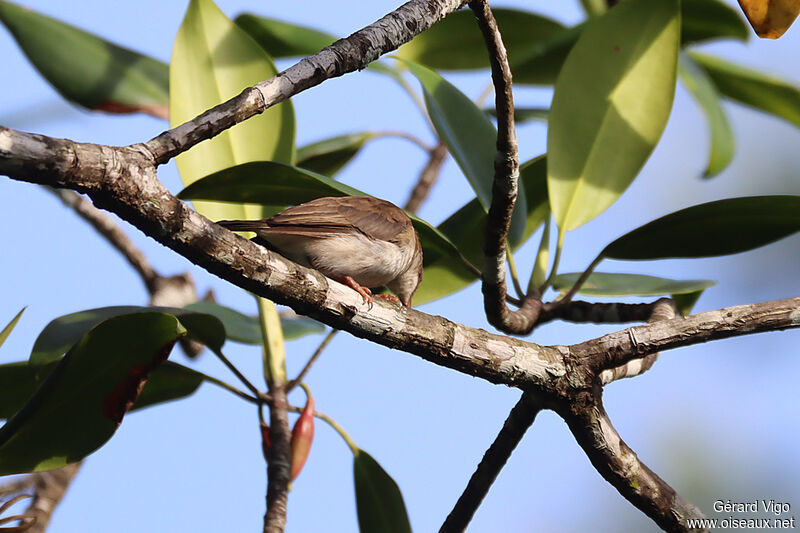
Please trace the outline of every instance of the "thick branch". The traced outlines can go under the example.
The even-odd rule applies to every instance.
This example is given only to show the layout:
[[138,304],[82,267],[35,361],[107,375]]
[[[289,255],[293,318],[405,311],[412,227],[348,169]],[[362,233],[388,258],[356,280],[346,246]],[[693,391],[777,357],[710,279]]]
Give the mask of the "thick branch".
[[781,330],[800,327],[800,297],[761,303],[737,306],[680,317],[631,328],[571,346],[570,353],[577,358],[585,361],[596,371],[619,366],[631,360],[662,351],[709,341],[761,332]]
[[485,454],[469,481],[467,486],[441,528],[439,533],[459,533],[465,530],[490,488],[502,469],[541,409],[541,405],[532,394],[525,392],[511,411],[503,427],[490,447]]
[[489,54],[495,93],[498,129],[494,176],[492,190],[492,201],[489,209],[484,240],[484,262],[482,276],[482,289],[486,314],[490,323],[502,331],[509,333],[522,334],[530,333],[539,318],[541,303],[537,300],[525,301],[519,310],[513,311],[506,306],[507,283],[505,267],[507,238],[518,190],[519,167],[518,148],[514,123],[514,109],[512,89],[512,77],[505,46],[488,3],[484,0],[476,0],[468,3],[475,15]]
[[565,420],[574,436],[598,472],[619,491],[622,496],[642,511],[664,530],[672,532],[696,531],[687,527],[687,519],[705,517],[699,509],[676,493],[666,482],[648,468],[624,442],[613,426],[603,407],[599,388],[592,392],[583,392],[561,408],[556,409]]

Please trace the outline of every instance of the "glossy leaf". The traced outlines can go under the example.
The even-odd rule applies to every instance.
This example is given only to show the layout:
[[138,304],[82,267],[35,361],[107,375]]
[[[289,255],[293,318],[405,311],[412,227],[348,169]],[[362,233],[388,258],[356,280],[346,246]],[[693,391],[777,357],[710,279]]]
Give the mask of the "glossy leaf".
[[700,67],[687,54],[681,54],[679,64],[679,71],[684,84],[695,99],[705,115],[709,125],[710,137],[710,150],[709,161],[703,177],[709,178],[715,176],[726,168],[732,160],[735,152],[735,141],[732,129],[721,103],[719,94],[714,84],[704,70]]
[[[400,48],[397,53],[398,57],[421,64],[433,69],[450,70],[489,68],[489,58],[484,41],[471,10],[462,10],[451,14]],[[560,23],[527,11],[499,8],[492,10],[503,37],[510,61],[536,47],[564,28]]]
[[381,466],[368,454],[362,450],[354,452],[354,479],[357,511],[360,533],[411,533],[411,528],[402,494],[397,484]]
[[[300,168],[273,162],[255,162],[229,168],[204,178],[186,188],[177,197],[184,199],[210,199],[229,202],[255,202],[267,205],[295,205],[325,196],[368,196],[367,194],[329,178]],[[442,234],[427,222],[409,213],[426,254],[435,252],[458,258],[459,253],[455,246]]]
[[6,1],[0,1],[0,20],[9,30],[26,56],[43,77],[65,98],[88,109],[119,113],[143,112],[164,119],[168,117],[169,82],[167,65],[160,61],[114,44],[95,35],[34,11]]
[[313,55],[334,42],[338,38],[328,33],[306,27],[244,12],[235,18],[235,23],[242,29],[273,58],[305,56]]
[[[581,294],[596,296],[654,296],[692,293],[703,290],[716,284],[713,280],[677,280],[637,274],[607,273],[596,272],[591,274],[578,291]],[[568,291],[580,277],[582,273],[567,273],[555,276],[552,281],[552,287],[559,291]]]
[[186,330],[174,316],[162,313],[138,313],[110,319],[98,325],[86,334],[56,366],[28,402],[0,430],[0,475],[54,469],[82,459],[105,443],[114,433],[137,395],[138,387],[151,371],[166,359],[175,341],[186,334]]
[[681,25],[681,40],[685,44],[719,38],[728,38],[746,41],[749,37],[749,30],[736,9],[719,0],[682,0],[681,5],[682,20]]
[[[476,281],[478,277],[472,270],[465,268],[462,262],[449,257],[426,253],[423,281],[415,294],[414,301],[417,305],[447,296],[464,288]],[[473,199],[439,225],[438,229],[452,241],[470,263],[474,265],[481,265],[483,261],[482,245],[485,228],[486,215],[477,199]],[[525,185],[526,203],[528,210],[525,230],[521,239],[511,241],[512,250],[517,249],[537,230],[549,213],[546,174],[546,158],[540,157],[521,165],[520,180]]]
[[[214,316],[220,320],[225,328],[227,338],[233,341],[246,344],[259,345],[263,344],[261,329],[258,317],[243,314],[233,309],[212,302],[198,301],[185,307],[185,309]],[[281,315],[281,323],[285,340],[294,340],[310,334],[322,333],[326,330],[324,325],[310,318],[299,316],[286,317]]]
[[688,316],[703,293],[703,289],[698,291],[682,294],[673,294],[671,297],[675,303],[679,314],[682,316]]
[[26,308],[24,306],[7,325],[0,332],[0,346],[2,346],[5,341],[8,337],[18,322]]
[[62,316],[53,320],[44,328],[35,341],[29,360],[32,365],[39,365],[57,360],[91,329],[108,318],[148,311],[170,313],[178,317],[189,331],[190,337],[217,351],[225,341],[225,331],[221,321],[209,314],[204,314],[189,310],[165,307],[113,306],[82,311]]
[[[747,28],[737,13],[726,4],[718,0],[682,0],[681,5],[681,42],[686,44],[724,38],[731,38],[746,40],[748,36]],[[515,84],[551,85],[555,83],[559,73],[569,53],[587,24],[581,24],[574,27],[563,29],[549,36],[530,50],[520,59],[512,58],[511,65]]]
[[602,16],[589,23],[567,59],[557,81],[549,120],[548,143],[548,182],[551,208],[561,231],[573,230],[597,216],[615,202],[637,175],[658,141],[667,123],[674,94],[679,43],[680,18],[677,0],[629,0],[619,4]]
[[[54,362],[37,365],[22,361],[0,365],[0,419],[7,419],[21,409],[58,363]],[[194,393],[204,380],[203,374],[168,360],[151,373],[139,397],[131,409],[133,411],[145,407],[189,396]]]
[[713,56],[693,52],[689,52],[690,57],[704,69],[722,95],[738,102],[780,117],[800,127],[800,89],[786,81],[724,60]]
[[701,204],[672,213],[651,222],[619,238],[607,246],[602,252],[603,256],[616,259],[639,260],[708,257],[739,253],[768,244],[800,231],[800,196],[757,196],[727,199]]
[[[494,175],[494,162],[496,153],[497,131],[487,116],[464,94],[434,71],[412,62],[404,61],[404,63],[420,82],[424,92],[426,107],[440,139],[445,143],[475,192],[478,199],[487,213],[491,204]],[[524,186],[520,183],[517,201],[509,230],[509,239],[518,241],[524,232],[527,208],[526,209]]]
[[796,0],[739,0],[739,4],[759,37],[777,39],[790,27],[800,12],[800,1]]
[[368,140],[374,138],[374,134],[369,132],[361,132],[338,136],[307,145],[298,149],[296,166],[325,176],[332,177],[354,158]]
[[[218,104],[235,96],[247,88],[278,73],[269,56],[246,33],[224,15],[211,0],[191,0],[186,14],[175,41],[170,71],[170,122],[173,127],[185,122]],[[184,184],[189,184],[206,175],[235,165],[253,161],[278,161],[292,163],[294,159],[294,114],[290,102],[284,102],[202,143],[176,158],[179,171]],[[204,215],[213,219],[261,219],[264,213],[260,206],[226,205],[200,201],[194,205]]]

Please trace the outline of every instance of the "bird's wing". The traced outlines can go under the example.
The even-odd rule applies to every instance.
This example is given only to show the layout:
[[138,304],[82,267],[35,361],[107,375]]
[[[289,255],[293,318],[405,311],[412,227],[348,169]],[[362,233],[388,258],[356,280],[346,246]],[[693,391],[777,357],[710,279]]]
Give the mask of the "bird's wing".
[[317,199],[288,209],[268,219],[269,229],[267,233],[280,231],[299,235],[318,236],[339,234],[355,229],[367,236],[379,240],[392,241],[400,234],[408,230],[411,221],[403,211],[389,202],[371,197],[327,197]]

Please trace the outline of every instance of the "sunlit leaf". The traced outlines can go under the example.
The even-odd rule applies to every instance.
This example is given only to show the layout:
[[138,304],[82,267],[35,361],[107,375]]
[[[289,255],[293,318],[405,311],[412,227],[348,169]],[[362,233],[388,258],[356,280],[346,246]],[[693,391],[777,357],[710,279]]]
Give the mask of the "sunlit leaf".
[[[215,316],[223,323],[228,339],[245,344],[261,345],[263,341],[260,323],[257,316],[246,315],[228,307],[213,302],[199,301],[185,307],[185,309]],[[310,334],[322,333],[326,330],[324,325],[310,318],[299,316],[286,317],[281,315],[281,323],[285,340],[294,340]]]
[[679,64],[679,71],[684,84],[700,106],[709,124],[710,136],[710,150],[709,161],[703,176],[707,178],[715,176],[726,168],[733,158],[735,151],[735,141],[732,129],[721,103],[719,94],[714,84],[704,70],[700,67],[687,54],[681,54]]
[[246,32],[273,58],[292,57],[313,55],[334,42],[337,38],[330,34],[307,27],[244,12],[235,18],[235,23]]
[[27,57],[44,78],[65,98],[86,108],[116,113],[143,112],[164,119],[168,117],[169,79],[167,65],[160,61],[114,44],[95,35],[34,11],[6,1],[0,1],[0,20],[9,30]]
[[[421,64],[433,69],[450,70],[489,68],[489,58],[484,40],[472,12],[468,10],[462,10],[449,15],[399,49],[397,55],[401,58]],[[539,46],[551,36],[563,29],[562,25],[555,21],[527,11],[499,8],[493,8],[493,13],[502,34],[504,44],[511,62]]]
[[360,533],[411,533],[411,528],[402,494],[397,484],[381,466],[368,454],[362,450],[358,450],[354,455],[354,480],[357,511]]
[[[477,280],[478,276],[455,258],[426,253],[423,280],[415,294],[414,302],[418,305],[447,296],[468,286]],[[449,238],[467,259],[474,265],[481,265],[483,261],[482,241],[485,229],[486,215],[477,199],[473,199],[439,225],[438,229]],[[522,238],[510,242],[512,250],[518,249],[540,226],[549,212],[546,173],[546,158],[539,157],[522,165],[520,171],[520,181],[525,184],[526,202],[528,209],[526,225]]]
[[704,69],[722,95],[736,101],[782,118],[800,127],[800,89],[786,81],[709,55],[691,52],[690,57]]
[[777,39],[790,27],[800,12],[800,1],[796,0],[739,0],[739,3],[753,28],[760,37],[765,38]]
[[[675,280],[646,275],[617,273],[607,273],[595,272],[590,275],[577,292],[581,294],[596,296],[654,296],[692,293],[703,290],[716,284],[713,280]],[[567,273],[555,276],[552,281],[552,286],[555,290],[568,291],[575,283],[582,273]]]
[[567,59],[557,81],[549,119],[548,144],[548,181],[551,207],[556,221],[562,230],[572,230],[594,218],[615,202],[637,175],[658,141],[666,125],[674,96],[679,40],[680,19],[677,0],[627,0],[589,23]]
[[0,332],[0,346],[2,346],[5,341],[8,337],[18,322],[26,308],[23,307]]
[[332,177],[354,158],[368,140],[374,138],[374,134],[370,132],[360,132],[335,137],[316,142],[297,149],[297,161],[296,166],[325,176]]
[[719,256],[747,251],[773,242],[800,231],[800,196],[761,196],[726,199],[702,204],[678,211],[655,220],[617,239],[606,247],[601,255],[609,258],[631,260],[644,260],[668,258],[689,258]]
[[[269,57],[252,38],[223,14],[211,0],[191,0],[186,14],[175,41],[170,70],[170,122],[173,127],[191,119],[210,108],[237,95],[246,88],[277,74],[277,70]],[[277,161],[292,163],[294,159],[294,115],[291,102],[284,102],[234,127],[178,156],[176,160],[184,184],[189,184],[206,175],[235,165],[253,161]],[[199,202],[194,205],[202,213],[212,219],[262,219],[263,211],[260,206],[227,205]]]
[[85,335],[56,366],[26,404],[0,430],[0,475],[54,469],[79,460],[96,450],[111,437],[136,398],[141,384],[148,374],[166,359],[174,342],[187,332],[174,316],[161,313],[139,313],[113,318],[99,324]]
[[574,27],[563,29],[544,40],[537,46],[527,52],[520,59],[515,59],[512,65],[513,82],[517,84],[551,85],[555,83],[561,69],[568,55],[585,28],[585,23]]
[[29,360],[32,365],[39,365],[57,360],[91,329],[106,319],[124,315],[148,311],[170,313],[178,317],[189,331],[189,335],[195,340],[204,344],[213,349],[219,349],[225,341],[225,333],[222,323],[215,317],[189,310],[167,307],[112,306],[81,311],[65,315],[52,320],[42,331],[35,341]]
[[[427,109],[439,137],[445,143],[475,192],[480,203],[487,212],[491,204],[497,137],[497,131],[487,116],[464,94],[434,71],[409,61],[404,62],[422,85]],[[527,208],[525,204],[524,186],[520,182],[517,200],[509,231],[509,239],[518,240],[524,232]]]

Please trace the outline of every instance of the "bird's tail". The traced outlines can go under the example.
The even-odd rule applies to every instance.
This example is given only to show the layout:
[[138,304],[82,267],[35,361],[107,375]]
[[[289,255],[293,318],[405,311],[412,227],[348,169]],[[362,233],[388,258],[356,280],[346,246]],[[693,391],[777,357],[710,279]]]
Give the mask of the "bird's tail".
[[263,220],[224,220],[218,221],[216,223],[232,231],[254,231],[268,227],[268,224]]

